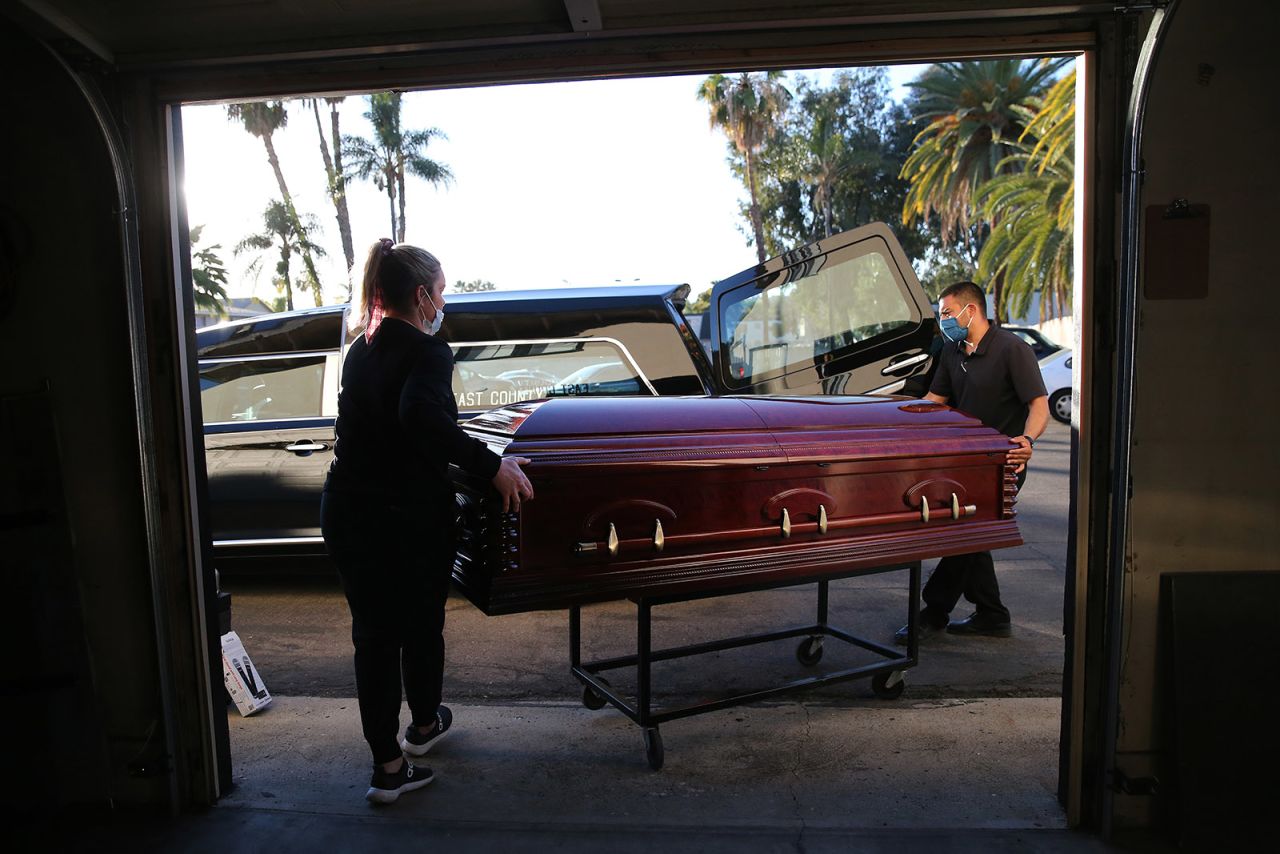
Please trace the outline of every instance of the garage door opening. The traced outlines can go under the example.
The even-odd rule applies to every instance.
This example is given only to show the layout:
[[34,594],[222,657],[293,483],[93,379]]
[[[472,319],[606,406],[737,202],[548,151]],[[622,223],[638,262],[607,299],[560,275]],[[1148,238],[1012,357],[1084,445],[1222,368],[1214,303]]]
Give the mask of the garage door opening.
[[[182,107],[185,203],[199,323],[212,322],[197,339],[216,564],[232,597],[232,622],[276,702],[248,719],[229,708],[235,786],[224,803],[255,803],[265,788],[298,807],[345,811],[364,807],[353,789],[367,766],[355,711],[346,602],[319,545],[315,508],[326,462],[346,331],[343,313],[368,245],[381,236],[426,246],[440,256],[457,307],[531,289],[533,301],[578,288],[690,287],[679,299],[693,336],[709,329],[704,296],[715,281],[816,239],[877,220],[890,223],[931,299],[953,280],[989,282],[989,314],[1037,345],[1053,413],[1017,505],[1024,546],[996,553],[998,577],[1015,626],[1012,639],[936,638],[925,644],[902,699],[885,705],[861,682],[674,724],[664,731],[671,756],[660,785],[693,807],[673,815],[653,792],[628,723],[615,713],[583,711],[567,667],[567,621],[563,611],[486,618],[455,594],[447,612],[446,701],[471,719],[436,771],[459,782],[421,800],[424,816],[446,801],[460,822],[493,819],[465,793],[492,786],[533,814],[579,823],[612,817],[628,803],[649,803],[654,822],[826,821],[832,826],[1063,826],[1056,800],[1064,652],[1062,604],[1069,595],[1068,524],[1072,494],[1072,397],[1079,371],[1070,309],[1081,302],[1081,178],[1072,168],[1082,134],[1052,115],[1075,107],[1083,61],[1011,60],[803,71],[751,78],[754,86],[777,85],[754,137],[715,115],[717,94],[710,75],[524,85]],[[473,393],[469,369],[517,394],[541,372],[559,371],[549,382],[608,394],[610,382],[634,382],[638,391],[665,393],[649,365],[662,357],[608,334],[540,339],[495,333],[488,339],[452,340],[460,366],[454,393]],[[913,154],[932,141],[945,159],[946,114],[938,105],[950,86],[960,115],[965,81],[984,71],[1018,93],[985,120],[996,131],[964,199],[949,198],[946,180],[926,193],[927,159]],[[812,587],[672,606],[656,630],[664,644],[686,643],[789,624],[812,608]],[[658,671],[671,701],[742,689],[806,672],[787,644]],[[902,583],[873,577],[833,584],[832,613],[889,642],[908,608]],[[1061,203],[1064,186],[1078,207],[1053,211],[1068,222],[1066,243],[1028,262],[1010,226],[1048,197]],[[632,605],[619,601],[587,610],[588,652],[606,656],[630,652]],[[569,780],[583,797],[545,802],[545,787]],[[299,756],[309,762],[311,782],[289,789]],[[617,789],[613,800],[592,800],[604,773]],[[984,780],[967,797],[953,798],[956,779]],[[828,798],[805,794],[805,786],[827,780]]]

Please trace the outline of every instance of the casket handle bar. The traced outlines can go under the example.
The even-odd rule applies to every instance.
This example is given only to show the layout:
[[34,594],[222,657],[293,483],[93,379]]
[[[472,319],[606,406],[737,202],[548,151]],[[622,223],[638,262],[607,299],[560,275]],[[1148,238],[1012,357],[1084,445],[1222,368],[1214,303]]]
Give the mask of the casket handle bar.
[[[961,504],[957,495],[953,493],[948,513],[942,516],[931,514],[927,498],[921,496],[920,510],[829,520],[824,504],[819,506],[815,522],[792,523],[789,511],[783,507],[778,527],[737,529],[695,534],[680,534],[668,537],[665,533],[661,520],[656,520],[652,538],[622,540],[618,536],[615,524],[610,523],[605,548],[610,557],[617,557],[622,551],[631,552],[647,549],[661,554],[668,544],[678,547],[684,545],[705,546],[708,542],[749,539],[763,535],[790,538],[793,533],[815,533],[823,535],[835,530],[912,522],[951,521],[976,515],[978,506]],[[580,555],[595,553],[601,548],[599,542],[586,541],[575,543],[575,552]]]
[[[977,511],[976,504],[962,505],[957,494],[953,492],[951,496],[950,507],[950,519],[955,520],[975,515]],[[923,523],[930,523],[930,507],[927,497],[921,495],[920,518]]]

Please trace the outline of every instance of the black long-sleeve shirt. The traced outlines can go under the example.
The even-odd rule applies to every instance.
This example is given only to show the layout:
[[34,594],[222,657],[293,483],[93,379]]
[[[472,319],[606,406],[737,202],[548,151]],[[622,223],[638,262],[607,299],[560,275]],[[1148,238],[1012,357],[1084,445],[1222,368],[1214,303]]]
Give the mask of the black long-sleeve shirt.
[[448,345],[400,320],[386,318],[369,344],[362,335],[351,345],[344,362],[336,428],[335,456],[325,488],[331,491],[358,493],[389,501],[418,504],[453,500],[448,468],[450,462],[489,480],[497,473],[502,459],[478,440],[468,436],[457,424],[457,408],[452,392],[453,355]]

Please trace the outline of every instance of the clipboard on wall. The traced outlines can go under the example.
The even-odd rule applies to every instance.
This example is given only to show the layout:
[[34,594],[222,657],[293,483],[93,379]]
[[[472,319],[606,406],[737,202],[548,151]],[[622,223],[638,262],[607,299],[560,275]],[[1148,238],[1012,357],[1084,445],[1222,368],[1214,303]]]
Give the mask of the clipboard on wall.
[[1204,299],[1208,296],[1211,207],[1203,204],[1191,204],[1185,199],[1175,199],[1171,204],[1146,206],[1144,227],[1145,241],[1143,283],[1143,294],[1147,300]]

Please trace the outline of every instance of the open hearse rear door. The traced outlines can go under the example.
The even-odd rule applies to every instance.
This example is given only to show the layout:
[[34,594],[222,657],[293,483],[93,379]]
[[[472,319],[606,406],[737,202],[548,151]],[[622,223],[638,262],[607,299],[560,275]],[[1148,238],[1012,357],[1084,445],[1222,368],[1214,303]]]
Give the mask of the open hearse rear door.
[[928,299],[894,234],[884,223],[873,223],[798,248],[719,282],[713,289],[711,302],[713,363],[717,390],[727,394],[850,394],[899,392],[912,377],[918,381],[929,369],[930,345],[936,333],[936,322]]

